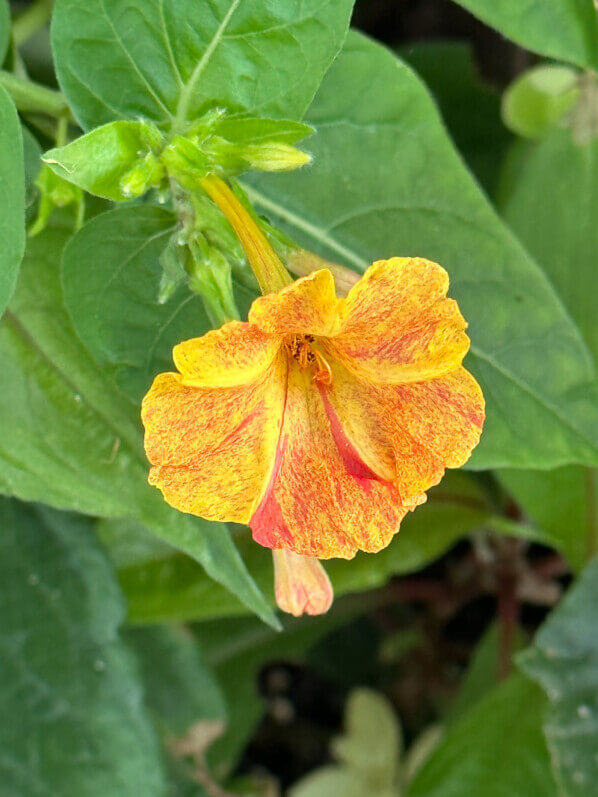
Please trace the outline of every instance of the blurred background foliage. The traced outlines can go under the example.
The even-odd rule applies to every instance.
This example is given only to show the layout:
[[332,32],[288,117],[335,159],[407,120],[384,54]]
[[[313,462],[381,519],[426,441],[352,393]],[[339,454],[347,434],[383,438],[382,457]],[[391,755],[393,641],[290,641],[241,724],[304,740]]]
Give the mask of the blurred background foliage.
[[[274,613],[271,556],[238,527],[225,528],[172,513],[146,484],[136,407],[151,374],[168,368],[171,343],[205,327],[207,318],[180,287],[165,308],[156,302],[162,271],[160,256],[177,223],[171,208],[139,203],[113,209],[103,200],[85,197],[86,225],[73,237],[82,198],[39,176],[39,154],[56,143],[47,117],[16,103],[22,113],[25,210],[30,227],[45,207],[52,220],[38,237],[30,238],[18,283],[0,331],[0,350],[5,386],[0,403],[0,491],[2,524],[0,567],[0,795],[251,795],[460,797],[464,795],[593,795],[598,771],[598,652],[594,602],[598,605],[596,462],[598,435],[592,411],[598,343],[595,302],[598,255],[598,26],[593,2],[529,2],[525,16],[515,0],[357,0],[351,25],[386,46],[386,52],[354,33],[306,116],[322,133],[309,144],[322,171],[246,180],[247,194],[269,218],[317,249],[316,222],[340,229],[339,245],[357,267],[381,236],[390,248],[425,240],[428,254],[452,266],[465,303],[473,308],[472,340],[517,340],[520,372],[529,371],[529,383],[494,375],[478,356],[490,407],[488,441],[472,470],[449,474],[384,552],[327,564],[337,597],[330,613],[320,618],[284,619]],[[52,2],[15,3],[0,5],[0,48],[5,72],[57,88],[48,25]],[[343,222],[339,203],[353,191],[367,201],[413,201],[406,219]],[[364,175],[328,115],[342,128],[343,114],[377,130],[364,162],[377,162],[376,180]],[[20,120],[0,94],[0,168],[9,185],[18,185],[14,139]],[[362,70],[362,108],[339,78],[344,62],[372,57],[371,71]],[[4,232],[18,224],[19,207],[1,188],[5,252],[22,250],[25,241]],[[448,241],[445,220],[417,211],[418,196],[456,206],[455,234]],[[498,263],[505,282],[467,293],[470,277],[480,265]],[[515,289],[521,292],[521,329],[504,310]],[[104,304],[96,316],[85,302],[101,290]],[[100,254],[92,274],[84,257],[90,250]],[[162,331],[147,355],[147,329]],[[394,53],[418,75],[395,70]],[[248,287],[237,284],[239,303],[247,304]],[[323,174],[328,188],[312,189]],[[440,127],[426,91],[441,115]]]

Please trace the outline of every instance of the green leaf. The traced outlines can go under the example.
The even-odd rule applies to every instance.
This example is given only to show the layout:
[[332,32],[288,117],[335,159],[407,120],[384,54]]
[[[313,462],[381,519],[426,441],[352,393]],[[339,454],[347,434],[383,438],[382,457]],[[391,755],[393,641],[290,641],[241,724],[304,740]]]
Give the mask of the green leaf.
[[50,150],[44,154],[44,161],[53,169],[56,174],[92,194],[115,201],[121,201],[131,198],[121,190],[121,181],[139,159],[141,154],[145,154],[148,150],[147,131],[149,126],[136,121],[115,121],[95,129],[62,147]]
[[520,655],[518,661],[524,672],[537,681],[547,694],[549,704],[544,729],[557,779],[563,794],[569,797],[585,797],[593,792],[598,775],[598,759],[596,755],[596,741],[598,737],[598,638],[596,634],[596,607],[598,603],[598,560],[592,560],[562,601],[541,627],[531,648]]
[[6,54],[10,40],[11,28],[10,13],[7,0],[0,0],[0,66],[1,66]]
[[245,187],[257,207],[285,225],[287,231],[306,248],[362,271],[373,260],[394,255],[420,255],[445,265],[452,279],[451,294],[457,299],[468,323],[473,346],[466,362],[481,383],[487,401],[487,420],[481,442],[470,461],[470,467],[481,468],[504,466],[529,467],[598,462],[598,389],[591,361],[577,331],[542,273],[497,217],[465,169],[450,142],[428,93],[412,72],[385,49],[354,33],[330,70],[307,117],[319,131],[312,144],[313,166],[290,176],[258,177]]
[[147,482],[148,465],[143,450],[139,412],[102,374],[77,339],[63,307],[59,281],[59,260],[67,235],[64,229],[50,228],[30,242],[15,297],[0,329],[0,366],[10,388],[0,395],[0,423],[4,429],[0,449],[0,492],[100,516],[134,518],[161,537],[201,562],[212,578],[224,583],[268,622],[276,623],[273,613],[249,575],[224,524],[211,523],[173,511]]
[[438,104],[445,123],[460,153],[489,196],[493,196],[497,182],[503,153],[511,136],[502,123],[500,113],[500,94],[494,87],[485,84],[479,74],[472,47],[462,41],[412,43],[400,49],[399,54],[418,74],[423,80]]
[[311,135],[316,131],[310,126],[296,121],[259,118],[228,118],[224,117],[215,125],[213,133],[231,142],[242,145],[272,142],[281,142],[291,145]]
[[130,629],[125,634],[125,638],[139,658],[147,699],[147,703],[164,732],[166,740],[185,734],[196,723],[209,720],[225,721],[226,715],[223,697],[213,674],[204,661],[198,643],[185,628],[165,625]]
[[551,775],[549,756],[542,733],[542,718],[546,703],[544,696],[536,685],[517,674],[495,688],[469,712],[455,723],[434,752],[419,771],[409,789],[409,797],[462,797],[467,794],[489,797],[529,797],[533,795],[556,797],[557,791]]
[[24,165],[27,208],[31,205],[33,201],[34,190],[33,189],[35,181],[39,174],[41,167],[41,148],[39,143],[27,127],[22,126]]
[[[337,597],[345,593],[371,589],[385,584],[392,575],[418,570],[438,557],[457,540],[488,522],[490,516],[482,495],[464,474],[450,473],[430,494],[428,503],[406,517],[397,536],[386,549],[374,555],[359,553],[352,561],[330,560],[325,565]],[[134,622],[153,622],[165,620],[188,620],[214,616],[232,616],[246,611],[234,597],[212,583],[195,563],[187,557],[176,556],[162,559],[140,560],[120,568],[119,577],[128,601],[130,616]],[[273,601],[273,578],[271,552],[252,541],[244,529],[235,538],[243,557],[260,588]]]
[[[495,687],[497,686],[500,649],[500,630],[497,622],[494,622],[486,631],[476,646],[469,664],[467,671],[460,683],[459,692],[450,707],[446,720],[451,724],[469,711]],[[519,651],[524,645],[524,637],[518,626],[515,630],[514,649]]]
[[598,543],[598,520],[591,508],[597,504],[598,488],[595,470],[581,467],[572,466],[548,471],[501,470],[498,475],[500,479],[545,536],[547,542],[563,553],[572,567],[579,570],[586,562],[589,555]]
[[527,49],[545,56],[595,69],[598,65],[598,27],[594,0],[529,0],[525,3],[520,0],[455,0],[484,22]]
[[[150,206],[116,208],[92,219],[71,239],[65,249],[62,262],[62,276],[65,301],[77,333],[95,360],[126,394],[138,403],[148,389],[156,373],[172,370],[172,348],[176,343],[205,333],[210,326],[201,301],[182,284],[166,303],[159,303],[160,284],[162,273],[160,258],[176,228],[176,219],[170,211]],[[93,251],[93,268],[89,261]]]
[[301,3],[273,3],[268,0],[213,0],[209,4],[192,0],[108,0],[90,5],[86,0],[57,0],[53,19],[52,41],[59,82],[79,123],[86,129],[117,119],[143,117],[180,132],[186,124],[214,106],[223,106],[232,112],[275,117],[300,118],[309,104],[323,76],[344,40],[353,4],[352,0],[307,0]]
[[124,618],[124,605],[109,563],[94,538],[89,521],[48,509],[29,507],[4,498],[0,500],[0,577],[3,587],[0,603],[0,664],[4,678],[0,696],[0,713],[5,719],[0,725],[0,776],[4,795],[77,795],[81,797],[128,797],[133,794],[162,795],[165,789],[159,749],[142,702],[142,690],[131,655],[119,637],[118,628]]
[[566,113],[571,110],[579,95],[579,90],[577,86],[578,72],[571,68],[550,64],[544,64],[532,68],[523,73],[508,87],[503,96],[502,113],[505,124],[517,134],[531,138],[541,138],[554,129]]
[[598,228],[594,221],[598,215],[598,138],[584,146],[574,144],[569,130],[555,130],[545,139],[538,143],[521,165],[518,176],[506,201],[503,210],[504,217],[524,244],[546,272],[581,331],[598,364],[598,330],[595,308],[596,253],[598,249]]
[[[594,362],[598,364],[598,327],[595,316],[595,261],[598,248],[598,233],[595,222],[598,212],[598,195],[595,189],[598,179],[598,139],[584,146],[573,143],[569,130],[556,130],[535,146],[522,161],[504,208],[505,218],[547,273],[580,329],[594,357]],[[580,568],[598,542],[598,523],[594,510],[597,492],[596,473],[582,468],[571,467],[550,472],[503,472],[500,477],[526,511],[566,556],[573,567]]]
[[0,206],[2,210],[0,218],[0,316],[4,311],[14,290],[25,247],[25,198],[23,144],[21,129],[17,113],[13,103],[6,91],[0,86]]

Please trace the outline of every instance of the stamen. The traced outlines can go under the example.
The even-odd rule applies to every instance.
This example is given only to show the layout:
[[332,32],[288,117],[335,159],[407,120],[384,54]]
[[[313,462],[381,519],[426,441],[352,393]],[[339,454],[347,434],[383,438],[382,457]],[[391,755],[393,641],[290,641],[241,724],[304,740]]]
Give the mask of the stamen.
[[314,366],[315,372],[313,379],[318,382],[324,385],[330,385],[332,382],[332,371],[330,366],[322,354],[310,344],[315,343],[315,338],[312,334],[304,335],[296,335],[289,336],[284,345],[289,356],[296,360],[302,370],[310,366]]

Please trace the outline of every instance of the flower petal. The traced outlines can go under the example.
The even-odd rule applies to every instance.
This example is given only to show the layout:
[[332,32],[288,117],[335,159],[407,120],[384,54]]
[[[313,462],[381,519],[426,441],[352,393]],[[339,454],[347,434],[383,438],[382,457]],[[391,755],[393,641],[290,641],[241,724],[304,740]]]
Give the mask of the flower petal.
[[357,372],[372,380],[383,382],[401,383],[424,380],[450,372],[461,363],[469,347],[469,339],[464,331],[467,326],[454,300],[445,298],[449,282],[447,273],[437,264],[421,258],[394,258],[374,263],[348,294],[344,307],[344,324],[340,333],[331,343],[337,357]]
[[333,589],[329,578],[320,562],[316,558],[301,556],[284,549],[272,551],[273,555],[275,575],[275,594],[277,605],[284,611],[297,617],[303,614],[318,615],[326,613],[331,607],[333,600]]
[[270,483],[262,501],[249,523],[255,540],[266,547],[288,549],[298,554],[323,559],[334,557],[351,558],[358,550],[377,551],[389,544],[408,508],[402,506],[396,488],[391,484],[378,480],[359,458],[345,436],[321,388],[314,382],[310,371],[301,371],[295,363],[290,363],[284,420],[275,464]]
[[200,337],[184,341],[173,348],[174,363],[182,376],[182,383],[189,386],[216,388],[247,384],[256,380],[271,364],[280,346],[280,341],[246,322],[233,321]]
[[305,277],[299,279],[278,293],[269,294],[255,300],[249,312],[249,321],[265,332],[278,335],[297,334],[310,334],[320,336],[327,336],[336,334],[340,327],[339,308],[339,301],[336,296],[333,276],[328,269],[321,269]]
[[479,440],[484,420],[484,399],[480,388],[473,376],[461,366],[449,374],[424,382],[399,385],[380,385],[359,380],[338,362],[332,362],[333,380],[327,391],[329,399],[343,426],[344,431],[361,458],[375,474],[395,483],[404,504],[409,503],[440,481],[447,467],[454,468],[464,464]]
[[145,443],[147,455],[153,466],[149,477],[150,483],[160,488],[167,502],[178,509],[213,520],[247,523],[252,516],[264,493],[271,473],[282,423],[286,378],[286,360],[281,353],[260,378],[251,384],[229,389],[198,388],[185,385],[180,374],[169,373],[158,375],[143,402],[142,417],[146,432]]

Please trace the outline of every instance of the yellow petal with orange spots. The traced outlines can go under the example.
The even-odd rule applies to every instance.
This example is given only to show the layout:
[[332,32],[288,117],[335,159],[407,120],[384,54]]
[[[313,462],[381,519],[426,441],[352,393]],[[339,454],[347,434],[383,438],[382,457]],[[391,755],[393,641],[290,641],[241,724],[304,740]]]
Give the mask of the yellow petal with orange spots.
[[335,335],[340,328],[339,301],[336,296],[333,276],[329,270],[322,269],[296,281],[278,293],[268,294],[255,300],[249,312],[249,322],[257,326],[264,332],[277,335],[300,334],[309,334],[317,336],[326,336]]
[[145,428],[145,445],[148,458],[153,466],[150,472],[150,483],[160,488],[167,502],[179,510],[214,520],[247,523],[254,513],[268,484],[276,452],[283,415],[287,366],[285,357],[281,353],[266,369],[260,378],[249,384],[227,389],[194,387],[185,384],[179,374],[169,373],[158,375],[143,402],[142,417]]
[[465,332],[467,325],[454,300],[445,298],[449,283],[447,272],[437,264],[421,258],[393,258],[374,263],[348,294],[343,307],[344,324],[333,345],[336,356],[357,373],[375,382],[402,383],[426,380],[450,372],[461,363],[469,347],[469,339]]
[[286,405],[276,460],[268,488],[250,523],[255,540],[266,547],[288,549],[297,554],[325,559],[333,557],[351,558],[358,549],[373,552],[385,547],[398,530],[400,522],[409,509],[401,504],[397,489],[392,484],[380,481],[361,460],[346,437],[322,387],[313,381],[312,374],[291,361],[289,369]]
[[250,324],[237,321],[232,321],[215,330],[209,332],[203,336],[185,341],[174,347],[173,354],[174,362],[182,377],[182,383],[189,386],[206,387],[214,388],[248,384],[258,379],[271,364],[280,347],[280,340],[263,332]]
[[440,481],[447,467],[454,468],[464,464],[479,440],[484,420],[484,401],[481,390],[473,376],[461,366],[449,374],[423,382],[400,385],[383,385],[357,380],[351,372],[338,363],[332,363],[333,381],[326,389],[330,402],[355,450],[368,467],[381,478],[394,482],[404,504],[409,503]]

